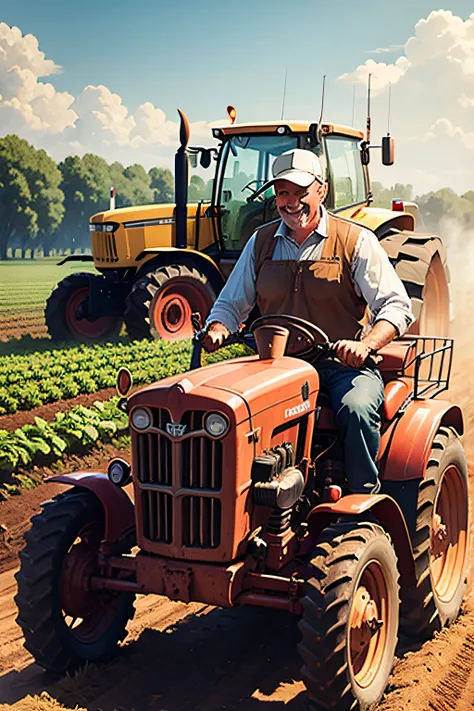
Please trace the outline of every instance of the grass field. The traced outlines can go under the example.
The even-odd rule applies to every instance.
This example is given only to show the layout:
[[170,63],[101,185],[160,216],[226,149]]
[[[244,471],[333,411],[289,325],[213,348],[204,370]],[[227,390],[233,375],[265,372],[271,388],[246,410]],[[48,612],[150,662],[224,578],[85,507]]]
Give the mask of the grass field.
[[60,267],[56,265],[61,258],[47,258],[35,260],[16,260],[0,261],[0,340],[7,341],[29,335],[35,338],[47,338],[47,331],[44,320],[44,311],[47,299],[58,282],[73,272],[84,271],[94,271],[92,264],[78,262],[68,263]]

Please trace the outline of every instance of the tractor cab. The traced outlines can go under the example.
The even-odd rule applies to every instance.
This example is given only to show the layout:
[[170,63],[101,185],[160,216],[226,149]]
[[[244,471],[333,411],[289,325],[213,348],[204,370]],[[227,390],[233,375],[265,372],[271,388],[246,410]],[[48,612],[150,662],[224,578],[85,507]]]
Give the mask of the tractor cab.
[[367,168],[363,165],[360,147],[364,134],[351,128],[328,124],[324,124],[320,133],[315,125],[308,122],[280,122],[264,124],[244,124],[227,126],[213,129],[213,135],[220,140],[212,201],[217,218],[216,231],[219,248],[228,252],[228,257],[233,252],[239,252],[253,232],[262,224],[278,217],[272,188],[256,195],[260,187],[272,178],[271,167],[276,157],[286,151],[296,148],[313,150],[323,164],[329,186],[327,206],[331,211],[351,215],[370,202]]

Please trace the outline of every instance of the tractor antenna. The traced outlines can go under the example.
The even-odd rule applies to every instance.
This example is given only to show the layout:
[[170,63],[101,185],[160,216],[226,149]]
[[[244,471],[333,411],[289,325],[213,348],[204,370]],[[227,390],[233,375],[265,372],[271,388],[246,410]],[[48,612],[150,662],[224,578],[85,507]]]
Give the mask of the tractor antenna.
[[388,120],[387,131],[387,135],[390,136],[390,128],[391,108],[391,98],[392,88],[392,84],[390,81],[389,85],[389,89],[388,110]]
[[371,127],[371,80],[372,74],[368,74],[368,98],[367,109],[366,132],[366,143],[368,144],[370,143]]
[[287,80],[287,75],[288,71],[286,67],[285,72],[285,74],[283,92],[282,100],[281,115],[280,119],[283,120],[284,111],[285,105],[286,92]]
[[355,115],[355,103],[356,91],[356,87],[354,84],[353,90],[352,109],[352,124],[351,122],[352,127],[354,127]]
[[325,87],[326,75],[324,75],[323,78],[322,89],[321,108],[318,126],[319,128],[319,133],[321,133],[322,127],[322,122],[324,106],[325,94]]

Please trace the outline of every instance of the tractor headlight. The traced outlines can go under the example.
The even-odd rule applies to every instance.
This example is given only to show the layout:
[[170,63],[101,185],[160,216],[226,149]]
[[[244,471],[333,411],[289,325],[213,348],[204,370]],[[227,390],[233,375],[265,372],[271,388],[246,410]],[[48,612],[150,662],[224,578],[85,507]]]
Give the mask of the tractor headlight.
[[107,471],[109,479],[115,486],[124,487],[131,481],[131,465],[122,459],[117,458],[110,462]]
[[213,437],[220,437],[224,435],[229,428],[229,422],[225,416],[219,413],[209,413],[205,418],[204,422],[204,426],[207,433]]
[[152,420],[150,412],[146,409],[141,407],[136,407],[131,414],[131,422],[134,427],[138,430],[146,430],[151,424]]
[[120,227],[119,223],[114,222],[110,222],[98,223],[91,222],[89,225],[89,230],[91,233],[100,232],[105,232],[109,233],[114,232],[118,229],[119,225]]

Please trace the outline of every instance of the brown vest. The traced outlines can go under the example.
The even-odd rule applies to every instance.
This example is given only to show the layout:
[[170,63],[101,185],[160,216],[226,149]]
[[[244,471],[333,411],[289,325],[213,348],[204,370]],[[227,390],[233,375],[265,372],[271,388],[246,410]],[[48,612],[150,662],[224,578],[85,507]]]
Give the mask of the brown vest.
[[364,299],[356,294],[351,273],[351,263],[360,233],[362,228],[356,224],[328,213],[328,235],[324,242],[320,260],[289,261],[272,259],[276,244],[275,234],[279,225],[279,220],[265,225],[257,231],[255,246],[255,263],[257,304],[262,315],[275,314],[289,314],[308,320],[327,333],[331,341],[357,338],[360,333],[367,304]]

